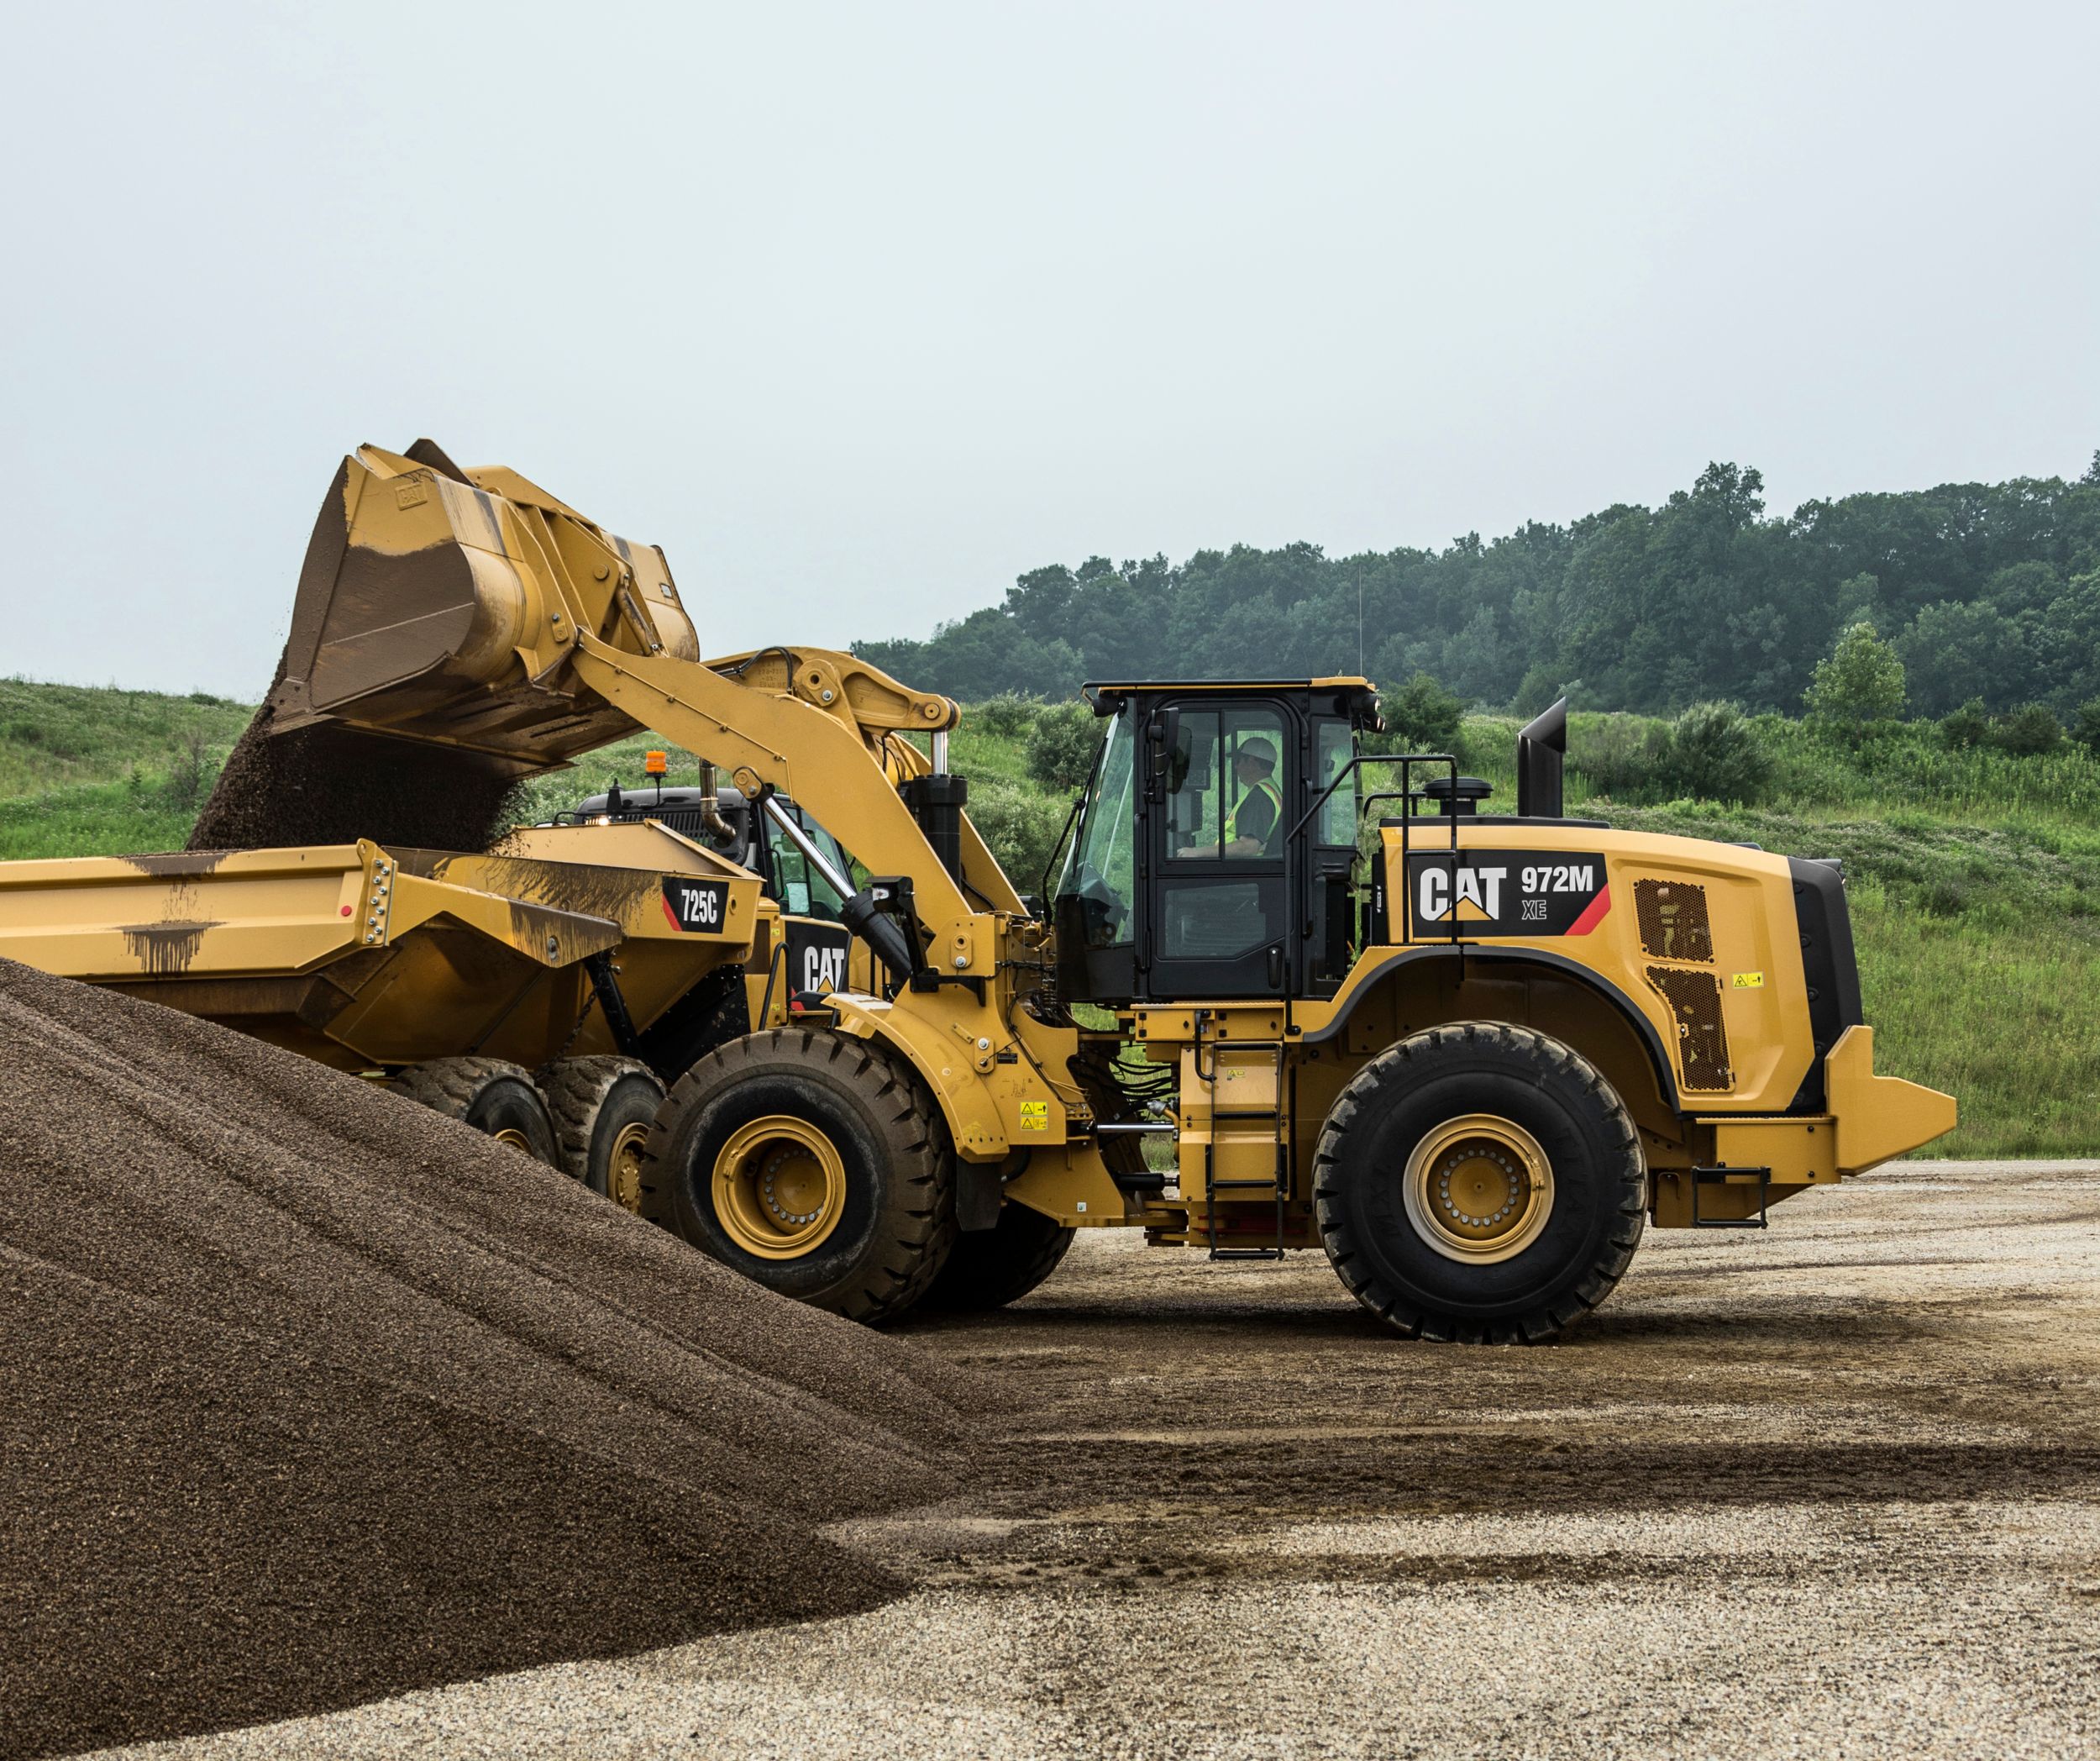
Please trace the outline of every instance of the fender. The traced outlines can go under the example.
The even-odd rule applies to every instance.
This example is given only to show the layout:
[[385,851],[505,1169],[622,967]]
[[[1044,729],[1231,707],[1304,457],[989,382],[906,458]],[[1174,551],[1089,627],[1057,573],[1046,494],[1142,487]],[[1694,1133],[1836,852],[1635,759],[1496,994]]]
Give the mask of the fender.
[[1380,979],[1416,960],[1456,960],[1501,966],[1530,966],[1550,970],[1572,977],[1609,1001],[1634,1030],[1646,1049],[1664,1104],[1672,1112],[1683,1114],[1674,1070],[1662,1037],[1651,1022],[1622,989],[1588,966],[1564,955],[1535,949],[1509,949],[1467,944],[1461,947],[1424,944],[1395,949],[1362,966],[1344,1007],[1325,1025],[1304,1035],[1303,1044],[1323,1044],[1341,1038],[1357,1006],[1378,986]]
[[927,1086],[949,1126],[958,1156],[970,1162],[1000,1161],[1012,1147],[1000,1109],[966,1050],[934,1023],[879,997],[843,991],[826,998],[826,1006],[837,1013],[836,1031],[858,1038],[879,1040],[906,1058]]

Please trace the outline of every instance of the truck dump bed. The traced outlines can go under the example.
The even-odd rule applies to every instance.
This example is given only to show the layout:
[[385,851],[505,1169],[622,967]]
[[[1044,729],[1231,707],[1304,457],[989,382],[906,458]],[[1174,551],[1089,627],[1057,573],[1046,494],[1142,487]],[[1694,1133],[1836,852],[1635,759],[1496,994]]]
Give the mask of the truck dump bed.
[[19,862],[0,865],[0,954],[55,974],[105,986],[219,1022],[345,1070],[394,1067],[470,1051],[534,1068],[553,1058],[617,1049],[600,986],[612,987],[633,1028],[645,1028],[711,970],[747,959],[761,912],[758,877],[658,824],[525,829],[486,854],[382,847],[372,842],[260,850]]

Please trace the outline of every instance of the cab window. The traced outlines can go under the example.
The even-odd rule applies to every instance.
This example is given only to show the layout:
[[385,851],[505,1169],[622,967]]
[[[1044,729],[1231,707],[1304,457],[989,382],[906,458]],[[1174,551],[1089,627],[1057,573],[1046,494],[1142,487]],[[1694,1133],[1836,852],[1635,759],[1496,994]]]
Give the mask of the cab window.
[[[1326,847],[1353,848],[1357,835],[1359,780],[1355,775],[1333,790],[1320,809],[1318,843]],[[1314,781],[1315,792],[1326,790],[1340,776],[1354,755],[1352,730],[1347,722],[1323,719],[1316,727],[1315,773]]]
[[1228,707],[1219,709],[1184,709],[1168,780],[1167,852],[1171,861],[1280,859],[1285,833],[1283,759],[1286,750],[1280,717],[1266,708]]

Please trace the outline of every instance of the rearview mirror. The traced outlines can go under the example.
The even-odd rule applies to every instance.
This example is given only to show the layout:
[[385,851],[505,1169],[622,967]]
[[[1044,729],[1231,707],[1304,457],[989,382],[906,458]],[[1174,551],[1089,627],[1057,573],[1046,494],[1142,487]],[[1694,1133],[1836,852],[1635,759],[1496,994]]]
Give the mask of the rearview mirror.
[[1168,707],[1155,711],[1147,721],[1147,732],[1148,748],[1147,774],[1147,799],[1157,802],[1163,797],[1164,786],[1178,746],[1180,730],[1179,708]]

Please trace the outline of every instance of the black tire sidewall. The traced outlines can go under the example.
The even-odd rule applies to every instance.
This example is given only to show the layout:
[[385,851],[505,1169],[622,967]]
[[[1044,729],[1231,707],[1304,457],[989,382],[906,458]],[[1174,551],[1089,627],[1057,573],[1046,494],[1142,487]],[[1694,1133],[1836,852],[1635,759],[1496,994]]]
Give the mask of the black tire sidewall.
[[924,1307],[958,1312],[981,1312],[1000,1307],[1021,1298],[1044,1281],[1063,1259],[1077,1231],[1016,1202],[1005,1203],[995,1229],[958,1234],[947,1263],[922,1299]]
[[[680,1233],[719,1260],[781,1294],[804,1301],[819,1301],[829,1291],[857,1280],[876,1245],[894,1199],[881,1131],[866,1114],[858,1096],[813,1069],[761,1069],[743,1077],[680,1120],[670,1149],[669,1198]],[[719,1153],[738,1128],[767,1114],[787,1114],[819,1128],[828,1136],[843,1165],[846,1189],[843,1212],[832,1233],[811,1253],[794,1259],[775,1259],[752,1254],[737,1243],[716,1215],[712,1195],[713,1172]]]
[[460,1116],[464,1123],[491,1137],[504,1130],[514,1131],[528,1139],[533,1158],[551,1166],[560,1167],[560,1156],[552,1122],[543,1098],[523,1076],[498,1075],[484,1085]]
[[662,1090],[644,1074],[631,1070],[617,1076],[601,1099],[594,1114],[585,1184],[598,1196],[612,1197],[609,1178],[611,1159],[619,1134],[631,1125],[650,1126],[664,1098]]
[[[1625,1151],[1612,1129],[1611,1103],[1572,1080],[1551,1080],[1501,1041],[1461,1046],[1435,1046],[1415,1055],[1430,1068],[1364,1089],[1336,1157],[1329,1184],[1333,1217],[1350,1254],[1362,1259],[1357,1281],[1388,1291],[1406,1308],[1482,1323],[1518,1320],[1572,1305],[1599,1264],[1611,1256],[1613,1236],[1620,1225]],[[1505,1261],[1455,1261],[1430,1246],[1406,1212],[1404,1178],[1410,1157],[1425,1134],[1454,1117],[1472,1113],[1495,1114],[1520,1126],[1536,1138],[1551,1166],[1552,1210],[1539,1237]]]

